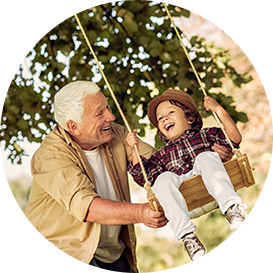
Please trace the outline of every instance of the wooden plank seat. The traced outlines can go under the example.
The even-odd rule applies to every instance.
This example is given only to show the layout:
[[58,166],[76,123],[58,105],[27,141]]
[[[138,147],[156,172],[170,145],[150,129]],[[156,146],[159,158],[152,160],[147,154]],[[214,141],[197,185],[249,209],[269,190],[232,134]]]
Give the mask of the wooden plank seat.
[[[188,179],[184,180],[179,189],[183,195],[186,201],[188,208],[189,212],[200,209],[201,207],[208,206],[203,211],[210,210],[217,208],[217,204],[213,197],[209,194],[204,184],[200,175],[197,175]],[[229,161],[224,163],[224,166],[236,191],[240,189],[245,187],[249,187],[255,184],[254,177],[246,154],[234,158]],[[148,200],[153,210],[157,210],[157,206],[161,211],[162,209],[157,200],[154,195],[148,196]],[[193,214],[190,218],[196,218]]]

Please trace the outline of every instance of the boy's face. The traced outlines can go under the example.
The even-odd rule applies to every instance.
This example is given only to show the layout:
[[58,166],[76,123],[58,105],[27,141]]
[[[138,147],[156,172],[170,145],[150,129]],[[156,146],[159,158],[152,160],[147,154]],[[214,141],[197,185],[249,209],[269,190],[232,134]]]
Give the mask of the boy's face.
[[192,122],[188,121],[185,116],[183,109],[177,106],[173,105],[168,101],[162,101],[158,106],[156,110],[156,115],[158,123],[158,129],[170,140],[178,140],[181,136],[186,130],[191,128],[191,126]]

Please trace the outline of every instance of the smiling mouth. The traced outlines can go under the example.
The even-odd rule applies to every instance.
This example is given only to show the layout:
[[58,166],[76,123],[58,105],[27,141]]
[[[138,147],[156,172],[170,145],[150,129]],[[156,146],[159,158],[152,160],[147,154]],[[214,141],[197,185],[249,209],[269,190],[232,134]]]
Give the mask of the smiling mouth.
[[174,127],[175,124],[174,123],[170,123],[166,125],[165,125],[164,129],[167,131],[168,131],[173,127]]
[[111,125],[107,127],[102,129],[102,131],[106,131],[110,130],[112,126]]

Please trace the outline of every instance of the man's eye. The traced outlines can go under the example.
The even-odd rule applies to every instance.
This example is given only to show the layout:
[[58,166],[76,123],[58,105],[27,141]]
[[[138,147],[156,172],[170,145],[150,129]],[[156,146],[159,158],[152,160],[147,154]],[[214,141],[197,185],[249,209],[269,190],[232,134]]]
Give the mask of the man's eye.
[[162,120],[162,117],[161,117],[157,119],[159,120],[158,121]]
[[99,112],[98,112],[96,116],[100,116],[104,113],[101,111]]
[[170,111],[169,114],[175,113],[174,112],[174,111]]

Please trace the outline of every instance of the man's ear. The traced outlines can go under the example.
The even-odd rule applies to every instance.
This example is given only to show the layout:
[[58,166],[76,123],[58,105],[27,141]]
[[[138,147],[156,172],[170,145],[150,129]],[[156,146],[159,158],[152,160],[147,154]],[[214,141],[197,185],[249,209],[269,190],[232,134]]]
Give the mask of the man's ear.
[[69,131],[70,132],[74,134],[79,135],[80,133],[77,125],[76,122],[72,121],[73,120],[68,120],[66,124]]

